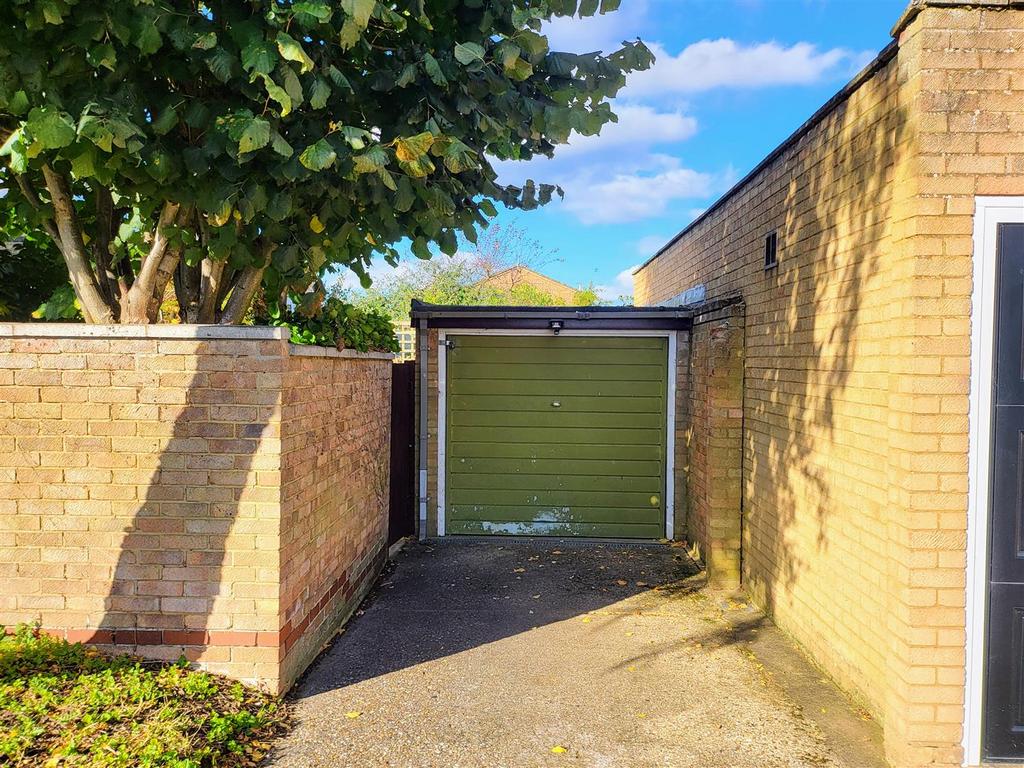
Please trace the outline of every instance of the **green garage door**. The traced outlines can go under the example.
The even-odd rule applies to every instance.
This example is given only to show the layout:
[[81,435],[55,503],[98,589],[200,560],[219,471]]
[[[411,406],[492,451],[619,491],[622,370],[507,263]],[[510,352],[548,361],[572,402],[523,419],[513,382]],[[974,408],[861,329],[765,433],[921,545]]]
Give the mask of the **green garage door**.
[[646,337],[496,336],[450,336],[455,346],[447,350],[446,533],[656,538],[665,536],[665,514],[667,339]]

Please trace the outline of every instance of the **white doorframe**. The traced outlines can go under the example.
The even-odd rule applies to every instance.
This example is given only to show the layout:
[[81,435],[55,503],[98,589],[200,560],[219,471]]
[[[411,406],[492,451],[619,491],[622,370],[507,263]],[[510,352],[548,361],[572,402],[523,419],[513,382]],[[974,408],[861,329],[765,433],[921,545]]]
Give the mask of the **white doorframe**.
[[963,740],[964,765],[980,766],[982,749],[983,694],[985,647],[992,438],[992,395],[994,366],[997,226],[1003,223],[1024,223],[1024,196],[978,196],[975,202],[973,245],[973,275],[971,341],[971,378],[969,420],[969,478],[966,567],[966,675]]
[[[648,337],[667,338],[668,342],[666,409],[666,429],[665,538],[672,539],[674,531],[675,409],[677,363],[677,332],[673,330],[643,331],[628,330],[561,330],[560,336],[595,337]],[[437,462],[437,524],[438,536],[445,536],[446,472],[446,441],[447,347],[445,343],[449,336],[471,335],[482,336],[551,336],[553,331],[542,329],[493,329],[481,328],[439,331],[437,360],[438,370],[438,392],[437,413],[438,435]]]

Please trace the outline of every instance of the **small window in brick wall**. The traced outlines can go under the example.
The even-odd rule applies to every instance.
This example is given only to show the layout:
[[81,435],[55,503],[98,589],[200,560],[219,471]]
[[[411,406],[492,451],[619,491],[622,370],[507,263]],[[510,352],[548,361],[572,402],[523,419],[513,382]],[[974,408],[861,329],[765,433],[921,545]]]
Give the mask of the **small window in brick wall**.
[[773,231],[765,236],[764,255],[764,268],[766,271],[778,266],[777,241],[777,232]]

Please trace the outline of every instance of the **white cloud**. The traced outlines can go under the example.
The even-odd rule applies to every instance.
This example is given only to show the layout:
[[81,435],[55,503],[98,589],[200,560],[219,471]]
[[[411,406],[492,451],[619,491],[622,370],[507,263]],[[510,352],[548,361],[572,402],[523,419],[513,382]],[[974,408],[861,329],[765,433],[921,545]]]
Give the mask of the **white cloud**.
[[728,38],[704,40],[691,44],[674,56],[658,43],[650,45],[658,60],[650,70],[633,74],[622,94],[631,98],[700,92],[722,87],[753,88],[786,85],[804,85],[818,82],[827,77],[850,75],[866,63],[865,53],[855,53],[843,48],[833,48],[822,51],[814,44],[802,41],[787,47],[774,42],[745,45]]
[[603,284],[595,286],[595,291],[600,299],[607,301],[615,301],[621,297],[627,297],[631,302],[634,291],[634,282],[633,273],[640,265],[634,264],[619,272],[615,277],[612,283],[608,284]]
[[613,110],[619,118],[617,122],[606,124],[599,135],[593,136],[573,136],[569,143],[556,149],[556,158],[563,158],[628,146],[635,149],[685,140],[697,133],[697,122],[695,118],[686,115],[680,110],[660,111],[654,106],[629,104],[613,104]]
[[653,171],[642,169],[631,172],[620,172],[603,179],[587,173],[562,183],[566,194],[564,208],[575,215],[584,224],[632,222],[662,215],[671,203],[679,199],[704,198],[714,193],[719,186],[713,175],[682,167],[678,159],[665,156],[658,156],[661,168]]
[[671,239],[667,236],[655,234],[643,237],[636,241],[635,246],[637,254],[643,258],[647,259],[659,250]]
[[545,24],[542,31],[549,39],[549,44],[552,50],[582,53],[601,51],[609,53],[619,49],[623,40],[634,39],[639,36],[646,22],[648,13],[648,3],[644,0],[631,0],[616,12],[584,18],[570,17],[558,17]]

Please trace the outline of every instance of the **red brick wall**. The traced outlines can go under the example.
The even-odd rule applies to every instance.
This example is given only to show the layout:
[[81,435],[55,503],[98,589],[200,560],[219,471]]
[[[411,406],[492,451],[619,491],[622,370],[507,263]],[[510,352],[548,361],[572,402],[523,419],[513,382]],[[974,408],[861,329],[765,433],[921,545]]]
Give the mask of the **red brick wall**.
[[370,357],[302,357],[292,355],[285,375],[282,416],[281,509],[283,679],[287,688],[359,603],[385,559],[388,518],[391,361]]

